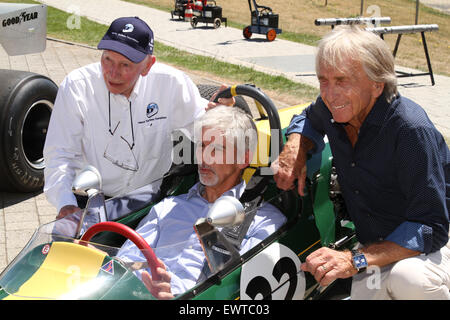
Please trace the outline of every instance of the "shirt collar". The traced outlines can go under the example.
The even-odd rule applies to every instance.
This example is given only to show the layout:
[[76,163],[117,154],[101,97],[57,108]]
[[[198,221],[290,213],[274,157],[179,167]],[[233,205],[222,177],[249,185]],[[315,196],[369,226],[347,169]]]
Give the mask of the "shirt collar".
[[134,101],[139,94],[139,90],[141,82],[141,80],[142,76],[140,75],[137,80],[134,86],[133,90],[130,95],[130,100],[133,99]]
[[[142,75],[141,77],[140,75],[136,82],[130,95],[127,99],[124,95],[120,94],[115,94],[111,93],[111,96],[116,98],[114,99],[119,99],[118,102],[121,99],[124,99],[121,101],[127,101],[125,100],[132,101],[133,104],[134,102],[134,100],[138,97],[140,89]],[[104,84],[107,91],[108,91],[106,84]]]
[[389,109],[392,104],[388,103],[384,95],[381,95],[375,102],[375,103],[373,107],[367,116],[364,122],[366,122],[370,124],[378,126],[382,126],[383,123],[386,117],[387,113]]
[[[142,80],[142,76],[140,74],[133,88],[133,90],[130,95],[129,100],[135,100],[139,93],[139,89],[141,85]],[[102,67],[100,62],[98,62],[98,63],[100,67],[99,78],[101,78],[104,88],[108,93],[108,89],[105,82],[102,72]],[[112,96],[116,96],[117,95],[111,94]]]
[[[374,106],[369,113],[363,123],[367,123],[379,126],[382,126],[387,114],[389,109],[394,105],[394,101],[398,99],[400,95],[396,96],[391,103],[388,103],[384,95],[381,95],[375,102]],[[334,123],[331,112],[328,109],[320,96],[319,97],[323,105],[328,113],[330,121]]]
[[[241,182],[225,192],[222,195],[232,196],[238,199],[241,197],[245,190],[246,186],[246,185],[245,181],[241,179]],[[204,185],[199,182],[198,182],[189,190],[187,194],[187,197],[188,201],[190,198],[197,196],[202,198],[203,200],[202,193],[205,187]]]

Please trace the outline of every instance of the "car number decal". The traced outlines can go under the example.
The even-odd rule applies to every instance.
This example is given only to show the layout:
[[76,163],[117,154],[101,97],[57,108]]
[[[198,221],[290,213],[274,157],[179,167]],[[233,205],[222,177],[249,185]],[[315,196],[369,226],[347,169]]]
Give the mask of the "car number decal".
[[303,299],[305,291],[306,284],[304,272],[300,268],[301,261],[296,254],[287,247],[279,243],[274,243],[243,265],[242,267],[240,283],[240,296],[241,300],[252,300],[267,299],[280,300]]

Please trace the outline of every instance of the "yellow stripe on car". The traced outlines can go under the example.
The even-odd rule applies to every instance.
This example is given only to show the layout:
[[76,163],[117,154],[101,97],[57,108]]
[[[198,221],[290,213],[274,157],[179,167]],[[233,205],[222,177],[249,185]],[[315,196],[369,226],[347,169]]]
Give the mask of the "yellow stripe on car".
[[98,250],[77,244],[66,242],[53,242],[48,253],[42,253],[48,255],[40,267],[13,295],[9,295],[6,299],[51,299],[70,298],[70,293],[82,287],[86,287],[86,284],[96,278],[104,260],[106,254]]
[[[256,153],[253,157],[251,164],[251,167],[267,166],[269,158],[270,135],[271,135],[269,122],[270,121],[266,120],[255,121],[258,132],[258,143]],[[278,110],[280,119],[281,127],[286,128],[289,124],[291,120],[293,115],[301,113],[309,104],[303,104],[281,109]],[[254,172],[256,170],[252,168],[248,168],[244,171],[243,178],[247,183]]]

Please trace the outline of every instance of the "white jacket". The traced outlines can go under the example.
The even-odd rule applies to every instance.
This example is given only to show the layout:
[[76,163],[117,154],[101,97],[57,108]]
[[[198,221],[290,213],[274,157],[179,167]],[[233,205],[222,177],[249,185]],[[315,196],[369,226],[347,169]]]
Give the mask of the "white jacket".
[[[51,118],[44,148],[45,168],[45,182],[44,191],[49,201],[59,210],[66,205],[78,205],[71,190],[72,182],[77,172],[89,164],[97,168],[102,176],[104,193],[108,196],[116,196],[145,185],[161,177],[171,166],[171,152],[173,143],[170,134],[175,129],[186,127],[203,114],[208,101],[201,97],[196,86],[189,77],[182,72],[164,64],[155,63],[147,76],[139,78],[129,98],[122,95],[109,94],[102,75],[100,61],[73,71],[64,79],[59,88]],[[114,164],[104,156],[106,150],[109,155],[133,162],[133,156],[140,168],[136,171],[127,170]],[[125,141],[131,144],[134,130],[134,146],[131,152]],[[109,133],[110,117],[113,136]],[[159,183],[155,183],[154,188],[159,188]],[[107,105],[110,95],[110,109]],[[130,126],[132,117],[133,131]]]

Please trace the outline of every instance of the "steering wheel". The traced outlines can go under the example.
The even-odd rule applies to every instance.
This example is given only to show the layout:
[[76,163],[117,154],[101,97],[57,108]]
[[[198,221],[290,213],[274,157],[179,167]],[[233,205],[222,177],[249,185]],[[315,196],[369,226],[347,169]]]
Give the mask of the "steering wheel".
[[278,142],[271,138],[271,146],[278,146],[278,154],[282,152],[283,146],[283,140],[281,132],[282,129],[279,116],[278,111],[275,105],[269,97],[263,92],[259,89],[253,86],[248,84],[243,85],[236,85],[225,89],[217,94],[214,102],[218,102],[218,98],[230,98],[238,95],[247,96],[254,99],[257,103],[258,102],[267,114],[269,125],[271,130],[276,130],[280,132],[278,136]]
[[94,225],[89,228],[80,239],[82,241],[87,241],[82,244],[87,245],[87,242],[96,234],[104,231],[108,231],[117,233],[125,237],[134,243],[141,250],[145,257],[148,263],[148,265],[151,271],[152,277],[156,281],[160,280],[160,278],[156,271],[156,269],[159,265],[157,258],[154,252],[142,236],[138,234],[135,230],[123,224],[115,222],[108,221],[106,222],[101,222]]

